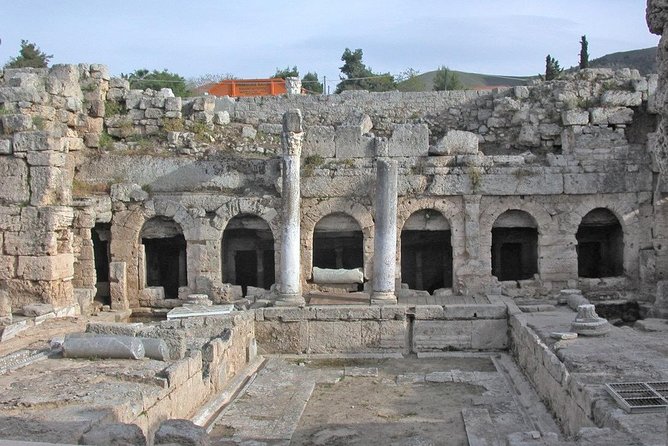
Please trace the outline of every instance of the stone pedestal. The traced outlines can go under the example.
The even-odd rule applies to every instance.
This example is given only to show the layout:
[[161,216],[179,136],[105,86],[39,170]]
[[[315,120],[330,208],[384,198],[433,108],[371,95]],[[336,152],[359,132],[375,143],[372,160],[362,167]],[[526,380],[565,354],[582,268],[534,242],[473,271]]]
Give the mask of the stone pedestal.
[[380,159],[377,162],[377,175],[375,205],[374,257],[373,264],[373,292],[371,298],[371,304],[394,304],[398,301],[395,292],[396,246],[397,230],[396,226],[397,210],[397,190],[398,168],[397,161]]
[[607,334],[610,330],[610,325],[607,320],[598,316],[595,311],[595,306],[591,304],[587,304],[578,306],[578,314],[571,326],[571,331],[583,336],[601,336]]
[[300,158],[303,135],[301,110],[294,109],[285,113],[283,117],[283,126],[282,143],[283,147],[282,168],[282,230],[281,259],[279,277],[279,297],[275,305],[304,305],[305,302],[301,292],[300,265],[301,242],[300,235]]

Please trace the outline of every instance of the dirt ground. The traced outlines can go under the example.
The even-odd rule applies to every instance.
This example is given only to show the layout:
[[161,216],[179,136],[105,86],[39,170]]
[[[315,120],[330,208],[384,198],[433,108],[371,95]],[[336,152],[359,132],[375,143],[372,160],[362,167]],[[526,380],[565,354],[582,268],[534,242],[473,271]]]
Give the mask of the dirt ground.
[[73,332],[84,332],[89,319],[84,317],[69,317],[65,318],[60,318],[48,319],[38,326],[29,328],[20,332],[14,337],[4,342],[0,343],[0,357],[22,349],[41,349],[49,347],[49,341],[58,335],[62,335]]
[[[270,445],[447,445],[468,446],[466,426],[462,410],[485,410],[501,436],[511,432],[528,431],[534,428],[514,399],[515,393],[489,355],[453,356],[439,358],[367,359],[308,359],[272,358],[258,378],[221,418],[211,432],[211,440],[213,445],[228,445],[246,441]],[[285,388],[280,394],[272,395],[271,386],[279,382]],[[299,392],[310,385],[313,392]]]

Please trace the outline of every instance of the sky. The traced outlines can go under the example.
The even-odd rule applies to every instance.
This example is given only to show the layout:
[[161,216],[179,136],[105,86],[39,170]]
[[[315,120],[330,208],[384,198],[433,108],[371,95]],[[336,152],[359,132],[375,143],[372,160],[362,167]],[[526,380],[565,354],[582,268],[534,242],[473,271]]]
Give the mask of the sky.
[[36,43],[41,50],[53,56],[51,63],[101,63],[108,66],[113,76],[131,72],[140,68],[169,70],[187,78],[228,73],[240,78],[266,78],[275,73],[277,68],[297,66],[301,75],[313,70],[333,83],[338,79],[343,49],[363,49],[363,62],[375,72],[399,73],[409,68],[425,73],[444,65],[454,70],[501,75],[534,75],[544,72],[546,54],[551,54],[564,67],[577,66],[580,36],[587,35],[591,59],[613,52],[657,46],[658,38],[647,31],[644,0],[340,0],[333,1],[275,0],[195,0],[187,1],[165,0],[0,0],[0,66],[19,53],[21,38]]

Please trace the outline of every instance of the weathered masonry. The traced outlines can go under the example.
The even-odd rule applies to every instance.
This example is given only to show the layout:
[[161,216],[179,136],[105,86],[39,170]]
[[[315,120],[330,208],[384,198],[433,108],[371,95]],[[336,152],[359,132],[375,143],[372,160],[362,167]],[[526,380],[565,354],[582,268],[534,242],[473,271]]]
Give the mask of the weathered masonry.
[[[583,70],[559,80],[500,90],[415,93],[347,92],[341,95],[246,98],[175,98],[170,91],[130,90],[125,79],[111,78],[105,66],[81,64],[41,69],[5,70],[0,76],[0,247],[0,276],[4,314],[32,302],[50,303],[58,309],[79,306],[87,312],[94,298],[116,309],[177,306],[190,294],[206,294],[216,302],[259,296],[284,304],[302,304],[308,292],[368,292],[370,301],[386,303],[408,295],[495,294],[538,296],[569,288],[619,298],[661,303],[668,268],[665,153],[656,76],[642,78],[635,70]],[[314,277],[314,268],[359,270],[347,279],[328,280]]]

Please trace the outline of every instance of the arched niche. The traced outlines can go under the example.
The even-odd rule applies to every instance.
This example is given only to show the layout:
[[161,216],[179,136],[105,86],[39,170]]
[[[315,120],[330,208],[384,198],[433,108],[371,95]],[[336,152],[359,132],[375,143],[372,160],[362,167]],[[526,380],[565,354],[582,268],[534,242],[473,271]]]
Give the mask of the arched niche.
[[619,276],[623,275],[624,255],[624,246],[622,226],[616,216],[609,210],[605,208],[597,208],[584,215],[576,234],[578,262],[578,276],[585,278],[597,278]]
[[534,218],[525,211],[517,210],[508,210],[499,216],[495,221],[492,227],[492,242],[491,249],[492,275],[497,277],[499,281],[520,280],[531,279],[538,271],[538,256],[537,247],[538,235],[537,224]]
[[348,214],[337,212],[328,215],[319,220],[314,228],[313,241],[313,266],[323,268],[344,269],[363,268],[364,264],[363,243],[363,233],[357,221]]
[[222,276],[224,282],[241,286],[245,296],[248,286],[269,289],[275,281],[275,249],[273,233],[268,223],[260,217],[250,214],[241,214],[230,219],[223,232],[222,241]]
[[424,209],[415,212],[406,220],[401,233],[401,276],[402,282],[408,284],[410,289],[423,290],[433,293],[435,289],[452,287],[453,267],[451,236],[451,229],[448,220],[438,211],[431,209]]
[[164,217],[155,217],[145,222],[140,232],[140,240],[144,250],[144,259],[145,283],[147,287],[163,287],[165,298],[178,299],[178,289],[182,286],[187,286],[186,242],[181,228],[174,220]]

